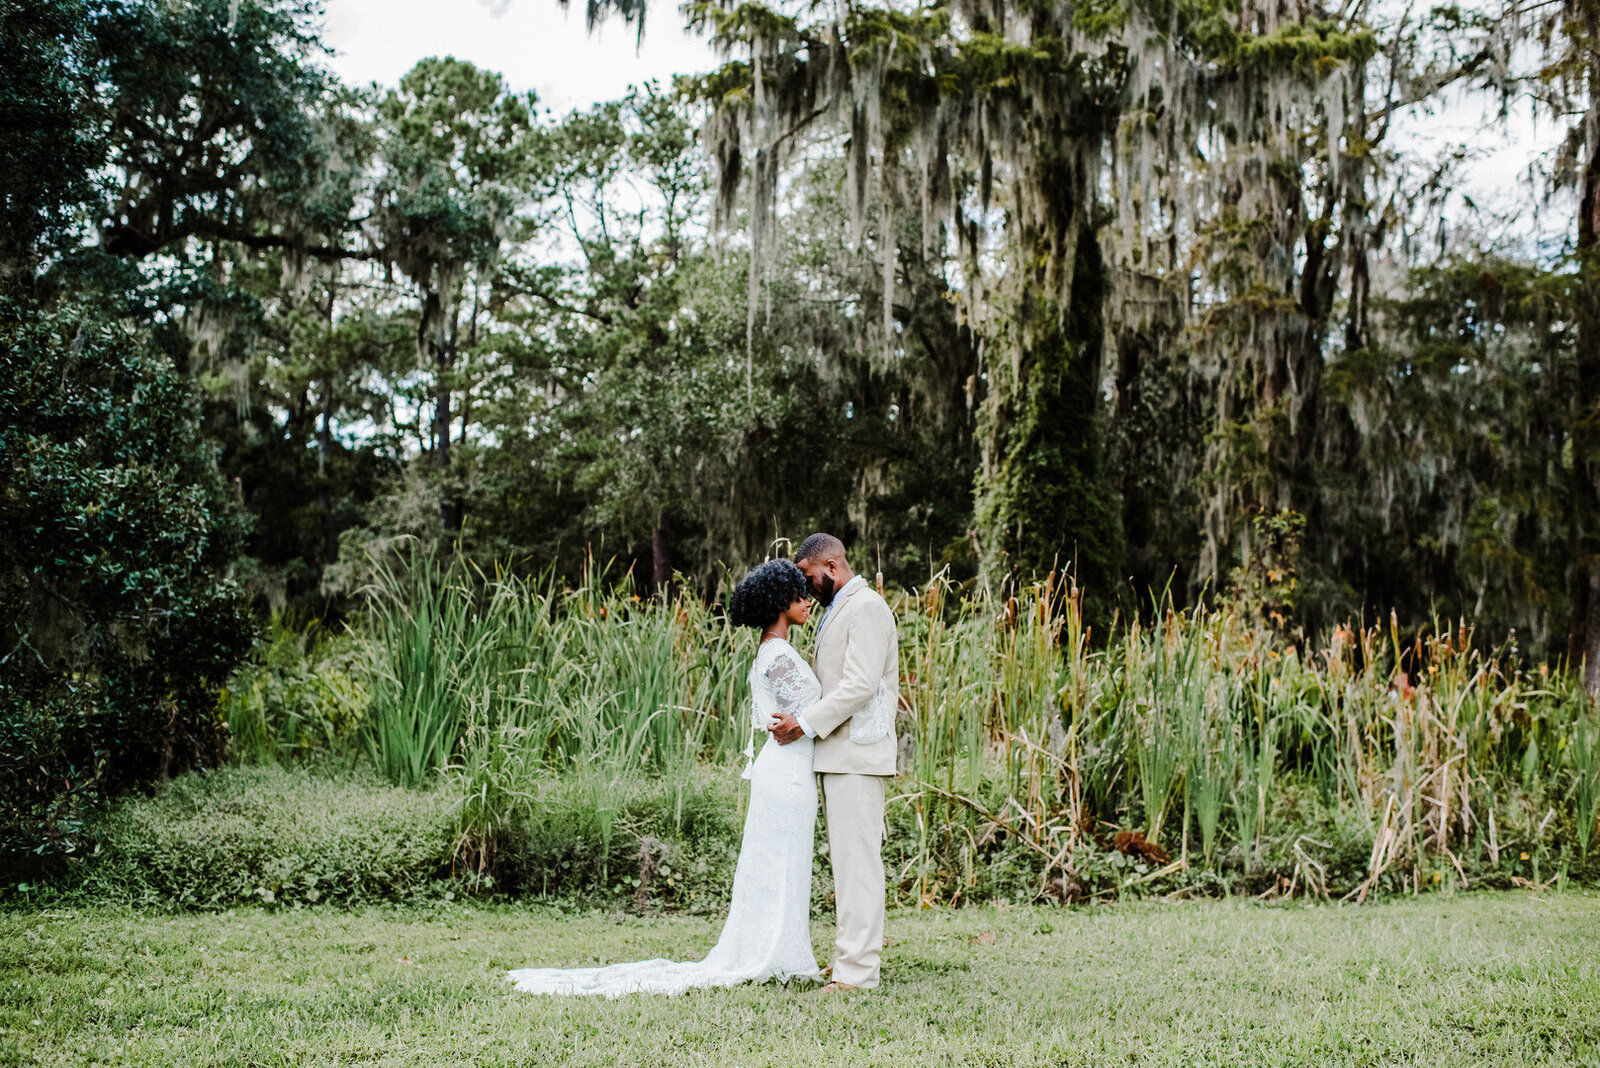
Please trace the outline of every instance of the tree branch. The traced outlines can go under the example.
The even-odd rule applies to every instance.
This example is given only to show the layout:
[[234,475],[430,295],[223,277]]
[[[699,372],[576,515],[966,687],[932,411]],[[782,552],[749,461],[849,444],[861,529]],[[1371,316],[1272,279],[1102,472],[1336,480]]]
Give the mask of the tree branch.
[[234,242],[257,251],[275,248],[293,251],[326,262],[382,259],[383,251],[378,248],[351,248],[335,245],[302,245],[288,235],[257,231],[201,219],[191,222],[186,222],[152,233],[130,224],[112,224],[105,227],[102,249],[111,255],[137,258],[153,254],[191,237],[196,237]]

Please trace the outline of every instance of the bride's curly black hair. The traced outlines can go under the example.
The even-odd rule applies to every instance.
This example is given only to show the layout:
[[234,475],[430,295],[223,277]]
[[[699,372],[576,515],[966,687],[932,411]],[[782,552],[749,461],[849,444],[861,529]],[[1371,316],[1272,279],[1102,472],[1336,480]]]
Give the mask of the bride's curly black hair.
[[728,619],[736,625],[763,629],[775,622],[784,611],[796,601],[808,595],[808,586],[804,575],[795,563],[787,559],[776,559],[762,564],[751,570],[730,595],[727,608]]

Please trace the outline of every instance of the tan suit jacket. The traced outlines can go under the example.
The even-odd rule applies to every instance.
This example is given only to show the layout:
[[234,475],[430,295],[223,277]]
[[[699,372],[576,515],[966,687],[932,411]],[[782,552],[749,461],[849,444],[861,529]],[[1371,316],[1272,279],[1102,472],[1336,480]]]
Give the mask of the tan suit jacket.
[[896,772],[897,743],[892,725],[886,736],[866,745],[853,742],[849,736],[849,720],[872,700],[881,680],[887,687],[892,701],[898,706],[898,636],[894,614],[881,596],[863,580],[838,593],[817,636],[814,651],[814,669],[822,688],[822,698],[801,714],[816,733],[813,768],[819,773],[893,776]]

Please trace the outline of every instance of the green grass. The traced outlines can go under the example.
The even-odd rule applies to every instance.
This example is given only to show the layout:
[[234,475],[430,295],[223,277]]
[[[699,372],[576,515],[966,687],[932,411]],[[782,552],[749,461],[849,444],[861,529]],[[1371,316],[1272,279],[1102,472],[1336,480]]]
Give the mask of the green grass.
[[[891,912],[884,987],[875,994],[825,1000],[810,989],[767,986],[607,1001],[517,996],[501,976],[509,966],[699,956],[716,937],[720,916],[631,917],[464,904],[411,909],[241,911],[227,914],[158,916],[123,910],[0,913],[0,1065],[845,1065],[1410,1065],[1600,1065],[1600,894],[1443,894],[1363,906],[1262,906],[1236,901],[1122,905],[1072,910],[1031,908]],[[820,921],[812,930],[820,949],[832,932]]]

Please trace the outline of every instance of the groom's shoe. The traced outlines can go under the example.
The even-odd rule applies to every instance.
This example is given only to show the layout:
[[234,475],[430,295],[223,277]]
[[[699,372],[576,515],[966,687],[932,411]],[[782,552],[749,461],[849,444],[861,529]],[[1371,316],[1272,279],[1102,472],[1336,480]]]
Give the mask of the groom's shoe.
[[833,981],[822,987],[820,993],[826,995],[852,992],[859,989],[857,986],[839,981]]

